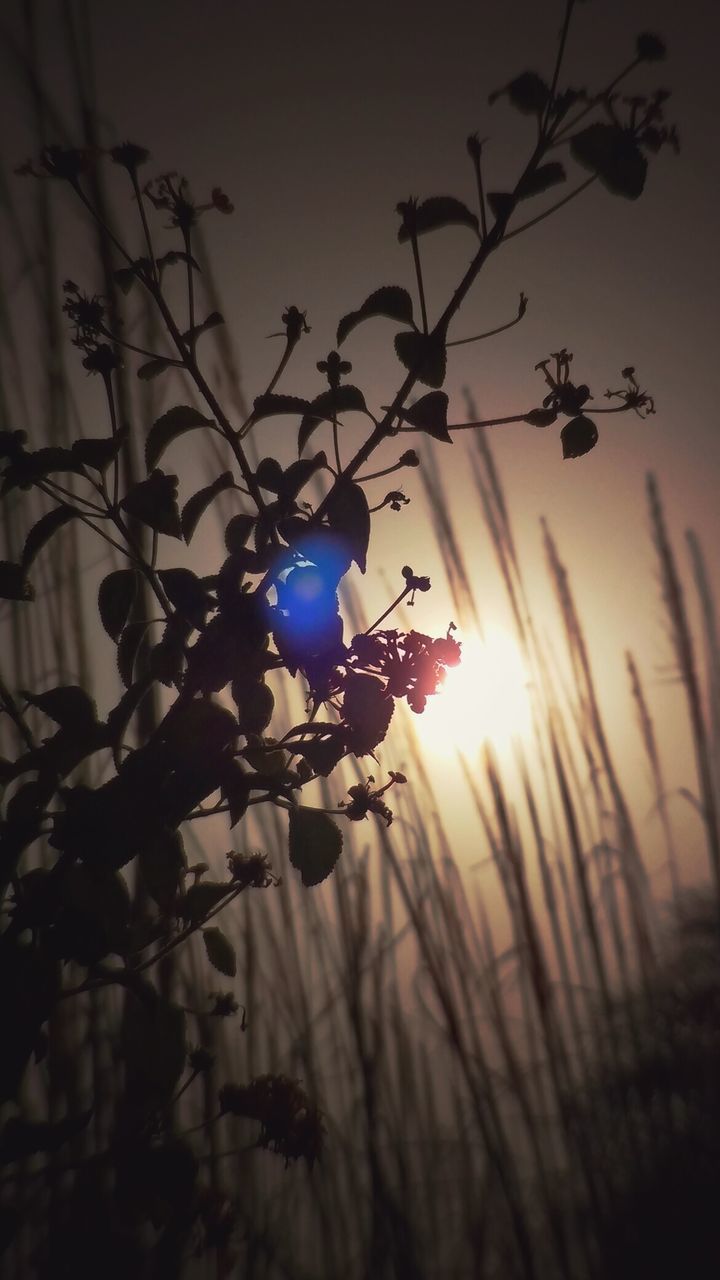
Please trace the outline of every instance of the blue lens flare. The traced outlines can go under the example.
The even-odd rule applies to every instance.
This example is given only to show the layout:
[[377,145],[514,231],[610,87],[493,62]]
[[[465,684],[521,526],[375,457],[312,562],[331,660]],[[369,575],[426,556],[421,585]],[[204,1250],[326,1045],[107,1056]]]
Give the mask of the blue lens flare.
[[339,616],[338,585],[350,564],[350,554],[342,539],[326,531],[308,535],[302,542],[301,549],[296,549],[296,561],[288,568],[286,560],[275,578],[276,602],[268,605],[270,625],[277,638],[302,654],[315,655],[342,642],[342,624]]

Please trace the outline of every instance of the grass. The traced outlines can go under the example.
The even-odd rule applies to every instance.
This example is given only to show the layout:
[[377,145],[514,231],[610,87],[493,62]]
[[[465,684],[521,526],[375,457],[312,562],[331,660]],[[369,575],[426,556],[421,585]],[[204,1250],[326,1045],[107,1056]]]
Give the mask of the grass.
[[[672,786],[638,659],[627,653],[628,699],[651,778],[670,898],[659,897],[649,866],[658,860],[638,836],[635,796],[626,794],[570,577],[549,526],[543,526],[548,596],[554,596],[568,654],[557,678],[529,605],[509,502],[487,437],[480,433],[468,449],[468,461],[517,640],[532,679],[533,733],[511,776],[487,748],[480,762],[457,759],[476,817],[466,836],[476,873],[462,850],[455,856],[413,718],[395,725],[385,766],[406,762],[414,785],[398,790],[394,826],[349,824],[341,865],[326,887],[308,893],[289,875],[276,890],[241,896],[222,921],[240,957],[235,989],[245,1008],[248,1029],[205,1016],[210,977],[204,956],[190,944],[178,964],[164,966],[158,980],[196,1014],[196,1041],[216,1054],[215,1067],[177,1103],[177,1129],[197,1126],[214,1112],[217,1085],[270,1071],[297,1076],[326,1112],[327,1151],[312,1173],[253,1148],[240,1120],[215,1129],[202,1157],[203,1175],[215,1195],[236,1201],[238,1267],[251,1280],[389,1279],[622,1280],[627,1275],[714,1277],[720,1251],[712,1193],[720,1148],[720,1109],[717,1104],[720,886],[720,650],[710,578],[697,537],[689,533],[690,582],[700,604],[700,633],[692,632],[685,581],[670,540],[657,481],[648,479],[649,523],[677,674],[687,702],[707,863],[704,892],[691,896],[673,820]],[[66,680],[104,689],[94,645],[91,589],[100,566],[88,566],[69,531],[44,561],[47,629],[33,630],[20,610],[2,618],[1,678],[10,689]],[[108,1141],[119,1083],[113,1050],[124,1008],[118,998],[89,996],[65,1003],[50,1029],[50,1052],[39,1078],[47,1097],[26,1096],[27,1108],[54,1116],[83,1109],[91,1086],[99,1100],[90,1131],[74,1144],[77,1160]],[[37,217],[48,251],[39,265],[7,198],[3,203],[15,259],[30,265],[25,294],[49,354],[47,380],[38,393],[50,443],[63,443],[76,428],[77,410],[57,325],[56,223],[46,184],[37,184]],[[444,497],[441,464],[420,472],[457,619],[478,626],[480,614],[472,573],[464,562],[465,531]],[[18,375],[22,364],[11,316],[11,263],[2,262],[6,301],[0,310],[0,429],[28,425],[37,406]],[[12,1258],[13,1276],[30,1275],[36,1217],[52,1213],[63,1183],[52,1178],[38,1200],[30,1161],[16,1184],[30,1207]],[[286,869],[284,814],[262,807],[239,838],[268,852],[277,871]],[[234,353],[227,344],[215,353],[230,402],[243,406],[243,388]],[[210,821],[194,852],[220,865],[228,840]],[[15,511],[3,503],[3,538],[11,558],[18,551]],[[79,1078],[75,1065],[87,1046],[92,1080]],[[347,612],[362,626],[361,600],[347,600]],[[84,101],[88,138],[92,140],[92,101]],[[334,803],[343,788],[332,779],[326,797]],[[38,134],[44,104],[36,98]]]

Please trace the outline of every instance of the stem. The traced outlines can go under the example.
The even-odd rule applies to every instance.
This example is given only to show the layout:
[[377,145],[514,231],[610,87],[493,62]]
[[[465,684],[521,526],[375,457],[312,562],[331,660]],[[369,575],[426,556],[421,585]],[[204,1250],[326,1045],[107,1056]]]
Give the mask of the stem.
[[562,199],[540,214],[508,232],[504,237],[504,241],[507,241],[536,225],[568,203],[587,189],[593,183],[597,180],[597,175],[593,174]]
[[541,136],[545,136],[548,127],[550,115],[554,101],[559,79],[560,72],[565,50],[575,0],[567,0],[564,18],[550,90],[541,126]]
[[517,315],[512,320],[489,331],[467,338],[449,341],[446,344],[447,347],[462,345],[481,340],[498,334],[510,328],[519,323],[525,313],[526,305],[525,295],[521,295],[521,305]]
[[411,234],[411,240],[416,273],[424,334],[428,334],[428,325],[426,305],[421,265],[417,241],[417,235],[414,228]]
[[370,627],[368,627],[364,634],[367,635],[374,631],[406,597],[412,589],[410,586],[406,586],[396,599],[391,604]]

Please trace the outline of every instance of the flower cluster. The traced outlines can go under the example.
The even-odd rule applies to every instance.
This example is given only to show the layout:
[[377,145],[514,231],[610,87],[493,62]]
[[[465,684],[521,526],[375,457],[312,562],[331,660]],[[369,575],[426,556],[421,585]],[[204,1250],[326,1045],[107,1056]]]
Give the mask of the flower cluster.
[[340,807],[344,809],[345,816],[352,821],[359,821],[367,818],[368,814],[372,812],[383,818],[389,827],[393,820],[393,813],[383,800],[383,795],[395,784],[404,784],[407,780],[404,774],[390,770],[390,781],[382,787],[378,788],[374,787],[375,780],[373,776],[369,776],[365,784],[355,784],[349,788],[348,793],[350,801],[340,801]]
[[286,1164],[303,1156],[311,1167],[321,1155],[325,1130],[320,1111],[311,1102],[298,1082],[282,1075],[267,1074],[255,1078],[248,1085],[226,1084],[219,1090],[219,1104],[223,1113],[260,1122],[258,1145],[272,1150],[284,1157]]
[[349,649],[349,663],[352,669],[378,675],[386,681],[385,692],[394,698],[406,697],[409,705],[417,714],[424,710],[428,697],[438,692],[444,680],[446,668],[458,665],[461,657],[461,644],[450,635],[455,625],[451,624],[445,637],[433,638],[413,630],[406,634],[393,630],[381,631],[355,637]]

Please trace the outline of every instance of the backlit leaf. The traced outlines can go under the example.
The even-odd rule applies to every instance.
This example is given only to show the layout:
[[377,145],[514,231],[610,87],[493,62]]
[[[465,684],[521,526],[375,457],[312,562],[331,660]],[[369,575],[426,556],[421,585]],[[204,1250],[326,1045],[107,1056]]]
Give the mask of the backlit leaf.
[[217,927],[210,927],[202,931],[203,940],[208,958],[215,969],[229,977],[235,977],[237,966],[235,950],[223,932]]
[[447,413],[449,400],[447,394],[441,391],[435,391],[427,394],[410,407],[401,411],[402,420],[415,428],[428,434],[435,439],[447,443],[454,443],[447,427]]
[[571,138],[571,152],[575,160],[585,168],[596,174],[605,187],[612,193],[631,199],[637,199],[643,192],[647,170],[647,162],[630,132],[614,124],[594,123]]
[[192,429],[213,426],[214,420],[206,417],[192,406],[180,405],[169,410],[156,420],[148,433],[145,446],[145,457],[147,470],[151,471],[156,465],[168,445],[180,435]]
[[331,421],[333,417],[345,412],[367,412],[367,406],[362,392],[350,383],[323,392],[311,402],[308,413],[303,417],[298,434],[298,453],[301,454],[312,434],[322,421]]
[[179,510],[177,503],[177,476],[167,474],[156,468],[147,479],[132,486],[120,504],[124,510],[157,532],[180,539],[182,535]]
[[0,598],[13,600],[28,601],[34,599],[34,589],[26,578],[24,568],[20,565],[6,561],[0,561]]
[[446,372],[446,348],[444,339],[439,335],[426,335],[419,332],[405,331],[396,335],[394,344],[397,355],[403,365],[409,370],[415,373],[419,380],[429,386],[439,388],[444,381]]
[[257,397],[254,401],[253,414],[253,419],[257,421],[270,416],[297,415],[306,413],[310,407],[310,401],[295,396],[275,394],[271,393]]
[[169,368],[178,367],[178,362],[170,358],[164,358],[160,357],[151,360],[140,366],[137,371],[137,376],[143,380],[151,380],[158,376]]
[[184,919],[192,924],[197,924],[206,918],[209,912],[215,908],[228,894],[232,885],[207,881],[200,881],[189,888],[182,902],[182,914]]
[[398,286],[385,286],[373,292],[358,309],[349,313],[340,320],[337,330],[337,346],[341,345],[349,334],[359,323],[374,316],[384,316],[409,325],[413,325],[413,305],[409,292]]
[[39,694],[22,691],[23,696],[29,704],[36,707],[62,727],[83,732],[97,723],[97,711],[94,701],[83,688],[73,685],[57,687]]
[[478,218],[461,201],[449,196],[430,197],[415,207],[412,212],[412,224],[404,217],[398,233],[398,239],[401,243],[410,240],[413,227],[417,235],[450,225],[465,225],[478,233]]
[[121,569],[112,572],[104,578],[99,587],[98,600],[98,607],[102,624],[108,635],[117,642],[126,623],[137,591],[138,579],[136,571],[132,569]]
[[537,195],[562,182],[567,178],[563,165],[558,162],[550,162],[539,167],[527,175],[517,188],[517,197],[524,199]]
[[184,540],[189,543],[202,516],[216,496],[220,493],[234,487],[234,478],[229,470],[220,475],[209,485],[201,489],[189,498],[183,508],[181,515],[181,524]]
[[338,536],[352,559],[356,561],[362,573],[366,571],[367,553],[370,536],[370,517],[367,499],[361,486],[349,480],[340,479],[335,485],[328,498],[327,513],[329,524],[333,533]]
[[547,104],[550,93],[549,87],[541,77],[535,72],[527,71],[518,76],[502,89],[490,94],[488,100],[491,105],[502,95],[507,94],[512,105],[521,113],[539,115],[543,112]]
[[595,423],[584,415],[579,415],[572,419],[562,428],[561,435],[563,457],[567,459],[580,457],[589,452],[596,445],[598,438],[598,431]]
[[50,539],[54,533],[76,516],[76,511],[66,507],[56,507],[41,517],[31,529],[26,539],[21,558],[21,565],[26,572],[41,549]]
[[158,570],[158,576],[171,603],[180,614],[198,630],[203,624],[210,605],[207,590],[196,574],[185,567]]
[[307,887],[319,884],[330,875],[341,853],[343,842],[342,832],[330,816],[322,812],[306,809],[293,808],[289,812],[289,854],[291,864],[300,872],[303,884]]
[[128,435],[127,429],[121,429],[112,437],[90,438],[80,439],[74,442],[71,448],[72,455],[80,465],[88,467],[103,473],[109,464],[114,460]]

